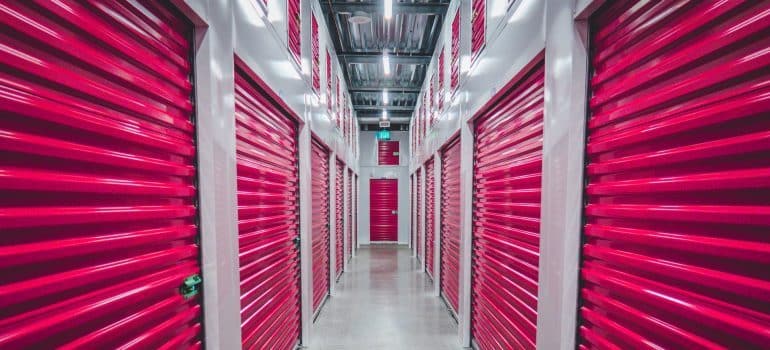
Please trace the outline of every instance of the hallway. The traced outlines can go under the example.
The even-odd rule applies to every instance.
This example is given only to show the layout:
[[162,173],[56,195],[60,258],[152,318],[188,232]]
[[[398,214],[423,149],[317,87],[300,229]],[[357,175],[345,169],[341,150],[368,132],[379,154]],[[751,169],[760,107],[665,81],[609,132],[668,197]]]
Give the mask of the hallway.
[[328,300],[316,322],[308,349],[313,350],[384,349],[437,349],[461,349],[457,339],[457,325],[440,299],[431,295],[433,288],[425,273],[420,272],[417,260],[411,257],[408,247],[384,246],[362,247],[337,285],[335,295]]

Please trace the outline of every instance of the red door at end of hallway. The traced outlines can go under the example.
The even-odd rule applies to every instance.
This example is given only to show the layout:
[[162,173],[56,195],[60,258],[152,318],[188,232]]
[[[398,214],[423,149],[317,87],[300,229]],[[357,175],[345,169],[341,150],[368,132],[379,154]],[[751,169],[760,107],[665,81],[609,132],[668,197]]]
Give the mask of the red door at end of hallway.
[[370,242],[398,242],[398,179],[370,179]]
[[295,240],[299,238],[298,224],[298,204],[297,125],[288,112],[277,103],[272,93],[259,83],[255,75],[239,66],[235,75],[237,183],[242,343],[243,349],[289,349],[298,342],[300,331],[299,250]]
[[[72,1],[3,1],[0,11],[0,44],[0,178],[0,349],[35,349],[130,348],[169,349],[202,347],[201,298],[197,294],[200,270],[199,262],[195,127],[193,120],[191,42],[193,27],[181,13],[159,1],[105,1],[95,5]],[[191,288],[180,289],[188,281]]]

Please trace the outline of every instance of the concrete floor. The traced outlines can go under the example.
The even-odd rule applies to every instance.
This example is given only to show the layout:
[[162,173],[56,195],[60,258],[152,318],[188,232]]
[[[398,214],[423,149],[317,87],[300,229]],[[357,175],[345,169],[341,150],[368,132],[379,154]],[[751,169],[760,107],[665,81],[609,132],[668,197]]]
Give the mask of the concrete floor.
[[362,247],[336,286],[335,295],[327,301],[315,323],[308,350],[384,349],[414,350],[437,349],[462,349],[459,345],[457,325],[440,299],[432,295],[433,286],[425,273],[421,273],[416,259],[411,257],[409,248],[394,246]]

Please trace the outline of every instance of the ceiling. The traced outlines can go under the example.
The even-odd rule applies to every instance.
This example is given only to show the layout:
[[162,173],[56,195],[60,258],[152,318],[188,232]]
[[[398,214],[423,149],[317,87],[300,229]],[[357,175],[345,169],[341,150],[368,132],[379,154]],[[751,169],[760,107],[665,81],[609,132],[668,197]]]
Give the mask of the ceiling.
[[[354,107],[361,122],[375,120],[386,110],[393,121],[411,117],[426,74],[427,67],[433,54],[449,2],[448,0],[411,0],[403,1],[393,0],[393,16],[388,20],[384,20],[384,1],[355,1],[321,0],[322,9],[346,80]],[[367,16],[372,19],[368,23],[360,24],[351,23],[350,19],[354,14]],[[385,75],[382,60],[384,51],[387,50],[390,62],[390,75]],[[382,102],[383,89],[388,89],[388,104]]]

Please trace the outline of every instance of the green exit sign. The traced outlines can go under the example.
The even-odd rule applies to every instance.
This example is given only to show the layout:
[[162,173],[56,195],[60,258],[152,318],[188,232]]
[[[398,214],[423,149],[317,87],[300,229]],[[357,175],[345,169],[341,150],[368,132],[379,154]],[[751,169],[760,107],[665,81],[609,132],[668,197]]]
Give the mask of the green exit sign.
[[377,139],[380,140],[390,140],[390,130],[381,130],[377,132]]

